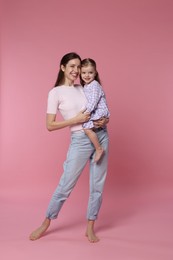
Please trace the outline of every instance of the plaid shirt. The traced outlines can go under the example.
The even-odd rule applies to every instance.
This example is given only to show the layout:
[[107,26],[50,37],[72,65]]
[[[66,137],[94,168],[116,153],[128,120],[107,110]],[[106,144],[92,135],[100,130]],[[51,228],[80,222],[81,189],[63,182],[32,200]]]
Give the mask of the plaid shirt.
[[91,113],[91,117],[89,121],[83,124],[83,127],[86,128],[94,128],[93,121],[101,118],[102,117],[109,117],[110,115],[110,114],[106,101],[105,94],[103,90],[101,85],[95,80],[88,84],[84,85],[84,93],[87,99],[86,110],[87,112]]

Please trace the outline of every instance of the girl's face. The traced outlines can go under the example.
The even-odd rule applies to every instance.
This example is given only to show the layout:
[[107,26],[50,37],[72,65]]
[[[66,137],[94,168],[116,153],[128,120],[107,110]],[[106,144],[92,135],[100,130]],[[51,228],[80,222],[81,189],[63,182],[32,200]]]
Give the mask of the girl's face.
[[95,78],[96,74],[96,71],[94,67],[90,65],[86,65],[88,66],[81,67],[81,77],[83,81],[87,84],[91,83]]
[[61,69],[64,73],[64,85],[65,85],[69,86],[74,84],[74,81],[78,78],[80,71],[81,63],[79,59],[77,58],[75,59],[73,59],[68,62],[65,66],[63,65],[61,65]]

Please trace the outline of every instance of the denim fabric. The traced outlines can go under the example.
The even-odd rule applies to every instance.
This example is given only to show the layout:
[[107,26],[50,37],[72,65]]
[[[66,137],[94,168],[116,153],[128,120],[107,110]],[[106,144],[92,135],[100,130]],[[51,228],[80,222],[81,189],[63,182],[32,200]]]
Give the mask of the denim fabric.
[[88,204],[87,219],[92,220],[96,220],[102,201],[102,194],[106,177],[107,172],[108,150],[108,143],[109,143],[107,130],[103,129],[97,133],[98,138],[105,151],[104,154],[98,163],[95,163],[93,160],[95,150],[91,142],[84,132],[80,131],[72,132],[71,137],[71,143],[68,151],[66,160],[64,163],[64,171],[61,177],[58,185],[54,192],[47,209],[46,217],[50,219],[56,219],[63,204],[69,196],[71,192],[76,184],[78,179],[89,159],[90,163],[90,194]]

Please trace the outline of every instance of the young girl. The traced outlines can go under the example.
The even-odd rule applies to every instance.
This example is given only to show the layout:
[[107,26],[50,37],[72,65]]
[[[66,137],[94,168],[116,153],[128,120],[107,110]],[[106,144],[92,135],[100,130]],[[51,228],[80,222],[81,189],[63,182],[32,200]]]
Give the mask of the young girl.
[[84,87],[84,92],[88,102],[86,106],[86,111],[90,113],[91,116],[89,121],[83,124],[83,127],[85,132],[93,144],[95,148],[95,152],[94,161],[97,162],[100,160],[104,152],[103,148],[99,142],[96,132],[97,132],[101,129],[99,128],[95,128],[94,125],[94,121],[99,119],[103,117],[109,118],[110,114],[106,102],[105,95],[102,89],[101,83],[99,77],[99,75],[96,68],[96,63],[93,59],[89,58],[82,60],[81,65],[81,72],[80,77],[81,83]]

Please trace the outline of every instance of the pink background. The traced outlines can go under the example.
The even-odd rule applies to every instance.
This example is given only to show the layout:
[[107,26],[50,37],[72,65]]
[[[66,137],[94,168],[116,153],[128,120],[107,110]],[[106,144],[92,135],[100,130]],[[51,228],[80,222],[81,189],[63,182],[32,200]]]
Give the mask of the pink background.
[[[86,259],[119,259],[136,260],[173,259],[172,244],[172,219],[173,145],[173,32],[173,0],[106,0],[90,0],[86,1],[76,0],[50,1],[3,0],[1,4],[1,44],[0,133],[1,160],[0,181],[2,208],[1,220],[2,260],[21,259],[46,259],[51,256],[52,260],[56,259],[60,253],[62,259]],[[83,239],[88,193],[88,167],[84,172],[71,196],[64,207],[58,221],[54,222],[49,234],[38,241],[33,243],[28,240],[29,233],[42,221],[48,202],[62,172],[62,166],[65,158],[70,136],[68,128],[51,133],[46,130],[45,121],[47,95],[56,79],[60,59],[66,52],[76,51],[83,58],[90,57],[96,60],[111,113],[111,119],[108,127],[110,138],[109,172],[105,188],[104,200],[97,226],[97,231],[102,241],[92,246]]]

